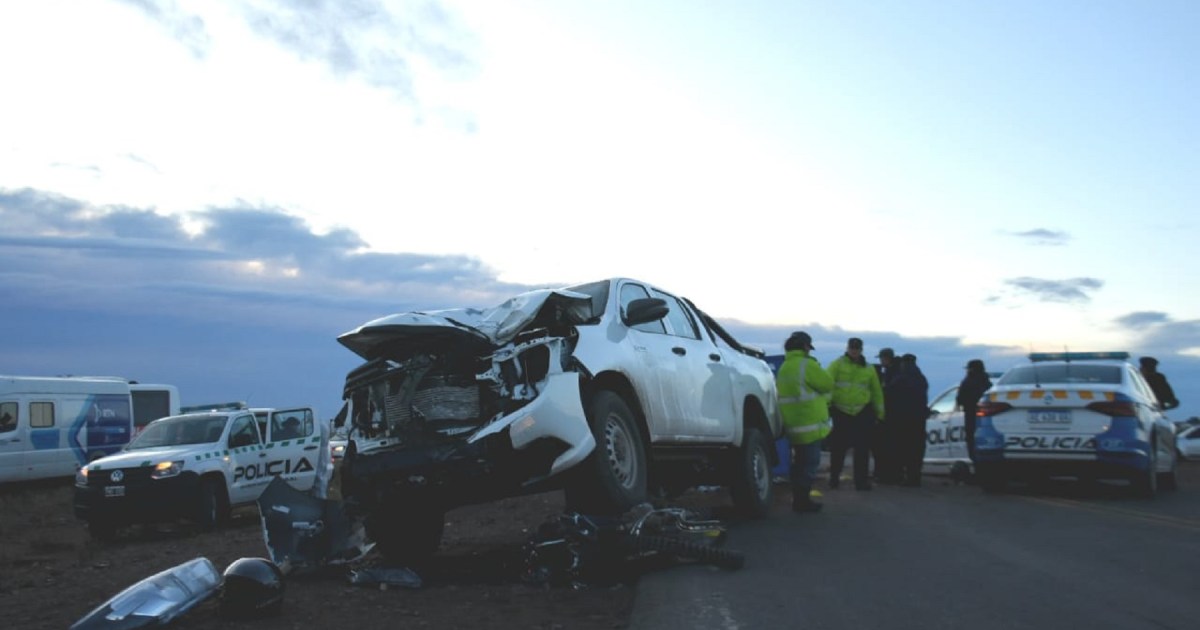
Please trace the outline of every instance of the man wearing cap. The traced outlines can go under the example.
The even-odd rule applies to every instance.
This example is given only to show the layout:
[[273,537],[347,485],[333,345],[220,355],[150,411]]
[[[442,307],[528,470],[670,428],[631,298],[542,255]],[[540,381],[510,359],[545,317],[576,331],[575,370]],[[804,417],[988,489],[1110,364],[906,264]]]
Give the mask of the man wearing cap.
[[1179,402],[1167,380],[1165,375],[1157,371],[1158,361],[1153,357],[1146,356],[1139,359],[1141,373],[1146,380],[1164,410],[1169,410],[1179,406]]
[[[897,460],[897,437],[892,422],[876,424],[871,440],[871,449],[874,461],[873,478],[880,483],[901,483]],[[892,389],[900,368],[893,349],[889,347],[881,348],[877,356],[879,363],[874,365],[882,387],[884,400],[885,418],[895,418],[892,405],[894,396]]]
[[918,366],[916,356],[906,352],[899,361],[899,372],[894,381],[894,392],[896,400],[888,410],[888,423],[897,439],[897,461],[902,484],[906,486],[920,486],[927,438],[926,421],[928,414],[928,382]]
[[978,402],[986,391],[991,388],[992,384],[987,374],[983,361],[979,359],[971,359],[966,365],[967,374],[960,383],[956,396],[956,404],[962,409],[964,416],[965,439],[969,457],[973,467],[975,460],[975,438]]
[[818,512],[823,505],[811,500],[811,490],[821,458],[821,443],[830,431],[830,424],[827,397],[833,388],[832,378],[810,354],[813,349],[811,336],[805,332],[795,332],[784,342],[785,358],[777,373],[777,387],[780,407],[786,434],[791,445],[792,459],[790,471],[793,496],[792,509],[796,512]]
[[871,431],[877,419],[883,422],[885,413],[882,388],[874,367],[868,364],[863,355],[863,341],[859,338],[853,337],[848,340],[846,353],[829,364],[828,371],[834,382],[832,397],[833,434],[830,439],[830,488],[838,488],[846,451],[852,446],[854,450],[854,479],[856,490],[872,490],[872,485],[869,476],[869,452]]

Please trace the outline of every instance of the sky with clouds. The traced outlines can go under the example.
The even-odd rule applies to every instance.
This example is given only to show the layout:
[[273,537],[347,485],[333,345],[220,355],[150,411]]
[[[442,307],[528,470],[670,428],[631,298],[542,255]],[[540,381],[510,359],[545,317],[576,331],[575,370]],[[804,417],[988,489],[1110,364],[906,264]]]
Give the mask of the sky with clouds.
[[919,355],[935,391],[958,380],[965,359],[979,357],[1001,370],[1032,350],[1121,350],[1157,356],[1185,405],[1173,415],[1200,415],[1200,297],[1190,273],[1200,185],[1200,119],[1194,115],[1200,72],[1200,5],[1184,0],[969,3],[731,2],[540,1],[48,0],[0,5],[0,227],[0,291],[9,348],[0,358],[0,374],[112,373],[179,384],[185,403],[239,398],[266,405],[310,403],[332,414],[354,358],[335,336],[379,315],[406,310],[492,305],[519,291],[620,275],[641,278],[691,298],[746,340],[776,352],[791,329],[810,329],[825,360],[834,358],[850,335]]

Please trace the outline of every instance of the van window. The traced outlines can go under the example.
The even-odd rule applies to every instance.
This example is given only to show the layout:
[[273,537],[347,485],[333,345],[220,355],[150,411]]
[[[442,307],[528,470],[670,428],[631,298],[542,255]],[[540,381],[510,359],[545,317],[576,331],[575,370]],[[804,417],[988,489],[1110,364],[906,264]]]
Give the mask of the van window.
[[170,392],[163,390],[136,390],[131,392],[133,406],[134,426],[140,428],[154,420],[171,415],[170,400]]
[[0,404],[0,433],[10,432],[16,429],[18,417],[18,405],[14,402],[4,402]]
[[32,402],[30,405],[30,428],[40,428],[51,427],[55,425],[54,410],[54,403],[50,402]]

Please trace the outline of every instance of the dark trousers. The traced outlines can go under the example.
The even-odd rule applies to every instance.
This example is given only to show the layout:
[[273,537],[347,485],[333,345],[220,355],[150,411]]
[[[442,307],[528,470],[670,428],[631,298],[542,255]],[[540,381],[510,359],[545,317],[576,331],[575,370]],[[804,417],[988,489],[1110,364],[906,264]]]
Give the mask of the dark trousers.
[[857,415],[851,416],[835,408],[831,410],[833,422],[833,431],[829,437],[830,451],[830,471],[831,479],[837,479],[843,469],[846,452],[853,447],[854,453],[854,480],[856,486],[869,486],[870,437],[875,423],[875,412],[869,406],[863,408]]
[[874,462],[873,476],[881,482],[886,482],[898,483],[900,479],[899,462],[898,435],[892,422],[886,420],[873,426],[870,444]]
[[963,411],[964,415],[965,437],[969,459],[974,463],[976,458],[975,449],[975,436],[977,423],[976,408],[964,406]]
[[900,471],[902,482],[915,485],[920,483],[926,446],[927,435],[923,417],[902,417],[891,420],[897,423],[896,428],[900,435],[899,443],[900,451]]

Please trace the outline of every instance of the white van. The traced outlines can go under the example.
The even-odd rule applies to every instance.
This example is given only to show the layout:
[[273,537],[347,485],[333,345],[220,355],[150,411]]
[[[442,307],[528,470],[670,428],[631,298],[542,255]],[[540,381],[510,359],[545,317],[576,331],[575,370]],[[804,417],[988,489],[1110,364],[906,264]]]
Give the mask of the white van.
[[73,475],[78,467],[120,450],[135,434],[136,420],[144,424],[178,409],[178,395],[174,386],[140,384],[116,377],[38,377],[0,376],[0,483]]

